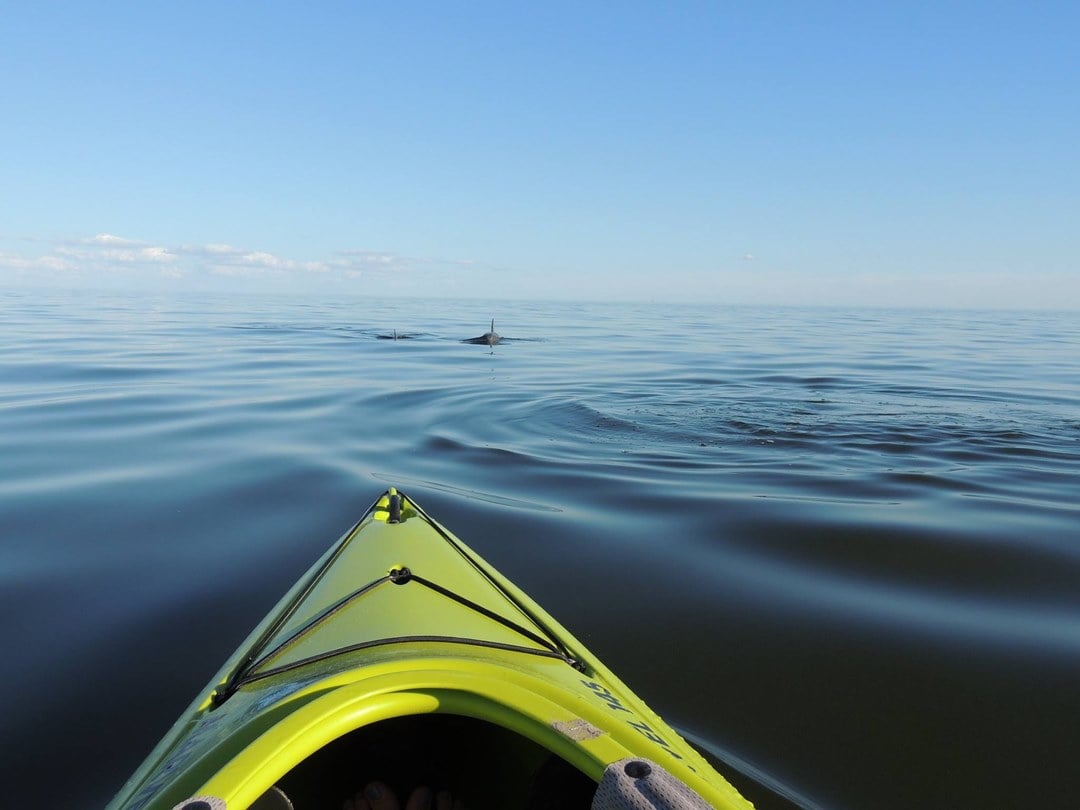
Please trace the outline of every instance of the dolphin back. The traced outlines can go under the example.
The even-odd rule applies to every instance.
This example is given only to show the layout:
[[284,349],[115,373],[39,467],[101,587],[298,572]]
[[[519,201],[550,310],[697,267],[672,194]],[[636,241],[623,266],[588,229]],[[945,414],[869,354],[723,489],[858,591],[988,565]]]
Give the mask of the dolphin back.
[[480,336],[463,340],[462,342],[472,344],[493,346],[500,342],[501,338],[495,331],[494,324],[494,318],[491,322],[490,331]]

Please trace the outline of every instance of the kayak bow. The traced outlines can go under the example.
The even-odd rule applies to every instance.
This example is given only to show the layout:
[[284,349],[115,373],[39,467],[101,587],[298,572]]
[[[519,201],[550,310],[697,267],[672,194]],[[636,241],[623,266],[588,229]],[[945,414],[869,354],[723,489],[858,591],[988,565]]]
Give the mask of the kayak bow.
[[[425,783],[452,787],[472,808],[538,806],[538,792],[565,796],[547,806],[747,808],[751,806],[703,758],[552,617],[410,499],[391,489],[311,568],[253,632],[112,801],[113,810],[158,810],[172,808],[337,807],[371,777],[402,785]],[[619,804],[615,794],[660,795],[665,789],[674,797],[665,804]]]

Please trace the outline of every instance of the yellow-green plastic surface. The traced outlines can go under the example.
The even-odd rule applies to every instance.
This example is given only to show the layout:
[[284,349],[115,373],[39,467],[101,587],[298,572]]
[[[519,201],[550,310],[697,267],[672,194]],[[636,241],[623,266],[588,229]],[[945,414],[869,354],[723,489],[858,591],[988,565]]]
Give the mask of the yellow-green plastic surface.
[[[229,810],[243,810],[303,760],[350,731],[396,717],[437,712],[464,715],[493,723],[529,738],[598,780],[607,764],[629,757],[651,758],[719,809],[751,807],[704,759],[539,606],[409,500],[402,498],[401,521],[389,523],[391,489],[293,588],[246,641],[108,806],[117,810],[167,809],[194,795],[222,798]],[[415,580],[398,585],[385,579],[389,572],[403,568],[483,609],[477,610]],[[219,706],[215,704],[255,646],[256,666],[248,666],[246,678]],[[520,631],[555,640],[579,666],[556,657],[541,657],[546,646]]]

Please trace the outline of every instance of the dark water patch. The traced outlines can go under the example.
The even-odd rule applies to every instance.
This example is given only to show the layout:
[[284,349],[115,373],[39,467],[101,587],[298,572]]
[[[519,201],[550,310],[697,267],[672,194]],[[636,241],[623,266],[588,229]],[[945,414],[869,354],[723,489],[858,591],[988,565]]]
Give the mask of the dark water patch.
[[324,332],[328,329],[323,325],[279,323],[262,323],[256,322],[252,323],[226,324],[222,326],[223,329],[254,332],[267,334],[294,335],[304,335]]
[[954,475],[938,474],[922,471],[886,471],[877,475],[878,481],[886,487],[895,487],[897,492],[907,492],[912,497],[917,497],[919,492],[939,494],[946,492],[973,494],[989,492],[989,488],[984,486],[980,487],[973,482],[964,480]]
[[459,438],[443,435],[434,435],[427,438],[424,443],[425,450],[455,457],[461,462],[477,464],[494,468],[516,467],[530,463],[530,458],[514,450],[491,445],[479,446]]
[[[112,773],[132,771],[194,695],[193,685],[206,682],[258,617],[259,590],[280,584],[280,579],[255,572],[247,580],[227,583],[212,577],[188,577],[171,584],[150,566],[142,578],[100,578],[97,588],[39,593],[20,607],[32,611],[38,631],[48,631],[47,639],[40,636],[25,639],[31,649],[50,653],[36,668],[18,671],[14,685],[23,699],[7,713],[4,730],[23,744],[5,749],[6,762],[31,784],[44,784],[56,761],[96,763],[76,782],[66,779],[49,790],[50,801],[104,805],[117,789]],[[120,709],[124,715],[125,737],[131,735],[132,746],[101,745],[101,728],[113,728]],[[51,680],[62,676],[64,687],[58,690]]]
[[[416,409],[423,409],[448,400],[470,398],[478,402],[484,398],[482,394],[450,390],[418,381],[415,385],[398,387],[396,382],[389,383],[377,381],[374,386],[359,385],[354,392],[350,394],[353,406],[360,410],[375,405],[394,411],[406,413]],[[455,411],[463,406],[459,402]]]
[[10,384],[28,383],[36,385],[49,383],[101,385],[121,384],[162,377],[170,373],[169,369],[162,366],[141,364],[125,365],[107,365],[91,363],[73,363],[69,361],[51,363],[29,362],[21,362],[0,364],[0,375]]
[[755,385],[777,385],[816,390],[825,390],[862,389],[866,386],[861,380],[838,376],[810,376],[806,377],[790,374],[771,374],[750,378]]
[[1072,603],[1080,609],[1080,597],[1074,588],[1080,574],[1080,548],[1070,555],[1059,549],[1012,543],[1002,537],[970,529],[936,530],[931,534],[899,519],[862,526],[817,524],[805,515],[794,525],[774,519],[761,526],[742,526],[724,541],[724,548],[736,548],[812,577],[867,580],[880,584],[892,582],[916,589],[948,593],[988,593],[1022,599],[1026,595],[1050,602]]

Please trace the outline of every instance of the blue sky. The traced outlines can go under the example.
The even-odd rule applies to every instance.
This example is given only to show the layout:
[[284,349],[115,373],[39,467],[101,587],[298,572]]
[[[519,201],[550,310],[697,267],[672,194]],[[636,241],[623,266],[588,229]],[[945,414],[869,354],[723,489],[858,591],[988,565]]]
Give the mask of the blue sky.
[[40,3],[8,6],[0,33],[0,277],[9,283],[361,295],[370,293],[434,296],[883,305],[1080,307],[1080,6],[1073,3],[408,3]]

